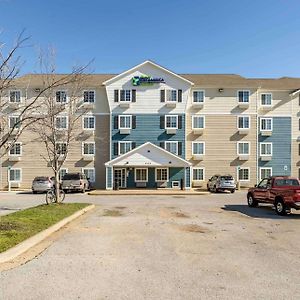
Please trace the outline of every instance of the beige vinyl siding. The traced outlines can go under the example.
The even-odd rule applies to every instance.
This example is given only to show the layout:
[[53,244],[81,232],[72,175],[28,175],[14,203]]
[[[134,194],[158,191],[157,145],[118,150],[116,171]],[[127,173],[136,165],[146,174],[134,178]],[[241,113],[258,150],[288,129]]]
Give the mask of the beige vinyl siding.
[[[256,138],[257,134],[256,127],[256,116],[250,116],[251,127],[248,134],[244,135],[239,135],[237,127],[237,115],[205,115],[205,127],[203,135],[197,135],[192,132],[192,115],[187,115],[187,142],[186,146],[187,150],[187,160],[192,163],[194,167],[205,167],[205,186],[208,179],[215,174],[230,174],[237,178],[237,167],[250,167],[250,181],[242,184],[245,186],[256,183],[256,173],[257,169],[256,160],[256,151],[257,145]],[[205,154],[202,161],[193,160],[192,155],[192,141],[205,141]],[[237,149],[237,142],[244,141],[250,142],[250,151],[249,160],[245,161],[238,160]]]

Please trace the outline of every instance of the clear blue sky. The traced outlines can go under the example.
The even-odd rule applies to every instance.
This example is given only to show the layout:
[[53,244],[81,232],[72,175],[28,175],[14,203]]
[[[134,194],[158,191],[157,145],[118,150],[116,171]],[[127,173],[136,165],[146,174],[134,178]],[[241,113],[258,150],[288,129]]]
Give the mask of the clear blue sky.
[[9,44],[24,27],[31,37],[30,46],[19,53],[26,61],[22,72],[38,71],[36,60],[38,47],[54,46],[57,53],[57,71],[61,73],[68,72],[75,63],[83,64],[94,58],[93,68],[95,73],[116,73],[121,72],[145,60],[150,59],[178,73],[236,73],[248,77],[276,77],[287,76],[300,77],[300,0],[193,0],[136,0],[132,1],[60,0],[43,1],[39,0],[0,0],[1,30],[0,40]]

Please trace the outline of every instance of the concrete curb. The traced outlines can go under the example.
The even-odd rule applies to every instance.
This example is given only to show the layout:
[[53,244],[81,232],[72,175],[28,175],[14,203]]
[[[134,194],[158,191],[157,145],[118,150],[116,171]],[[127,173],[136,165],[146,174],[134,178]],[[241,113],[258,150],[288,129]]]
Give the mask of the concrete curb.
[[205,195],[210,195],[210,192],[204,192],[206,191],[200,192],[154,192],[150,192],[144,191],[146,192],[124,191],[99,191],[92,191],[94,192],[89,192],[88,195],[95,196],[104,196],[106,195],[109,196],[126,195],[130,196],[131,195],[139,196],[137,195],[150,195],[154,196],[158,195],[162,196],[186,195],[194,196]]
[[15,246],[11,248],[4,252],[0,253],[0,264],[12,260],[23,253],[42,241],[56,231],[57,231],[70,222],[87,212],[91,210],[96,206],[94,205],[90,205],[76,212],[70,216],[62,220],[48,228],[27,239]]

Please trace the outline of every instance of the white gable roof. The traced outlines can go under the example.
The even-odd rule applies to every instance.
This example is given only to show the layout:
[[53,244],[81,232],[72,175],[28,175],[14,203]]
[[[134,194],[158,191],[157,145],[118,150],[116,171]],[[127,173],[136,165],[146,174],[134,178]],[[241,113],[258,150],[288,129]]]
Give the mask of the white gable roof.
[[135,71],[141,67],[147,64],[149,64],[170,74],[174,76],[191,85],[194,85],[194,83],[183,77],[161,66],[149,60],[147,60],[142,63],[128,70],[123,72],[118,75],[111,78],[103,82],[104,85],[110,84],[112,82],[130,73]]
[[128,166],[135,167],[188,167],[192,165],[189,162],[149,142],[148,142],[112,160],[104,164],[107,167],[124,167]]

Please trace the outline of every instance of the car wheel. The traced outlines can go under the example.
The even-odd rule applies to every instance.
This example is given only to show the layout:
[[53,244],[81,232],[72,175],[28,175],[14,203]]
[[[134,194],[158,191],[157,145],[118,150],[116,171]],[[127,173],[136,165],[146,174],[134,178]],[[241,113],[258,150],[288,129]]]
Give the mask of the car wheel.
[[251,207],[257,207],[258,205],[258,201],[256,200],[255,199],[250,193],[247,197],[248,206]]
[[214,191],[213,189],[214,193],[215,193],[219,192],[218,191],[215,185],[214,187]]
[[277,214],[283,216],[287,214],[287,210],[286,212],[287,209],[285,204],[283,200],[280,199],[276,201],[275,204],[275,210]]
[[210,189],[208,185],[207,186],[207,191],[210,192]]
[[86,189],[85,184],[82,189],[82,193],[85,193]]
[[32,191],[33,194],[37,194],[37,191]]
[[235,193],[235,189],[234,189],[230,191],[232,192],[230,193]]

